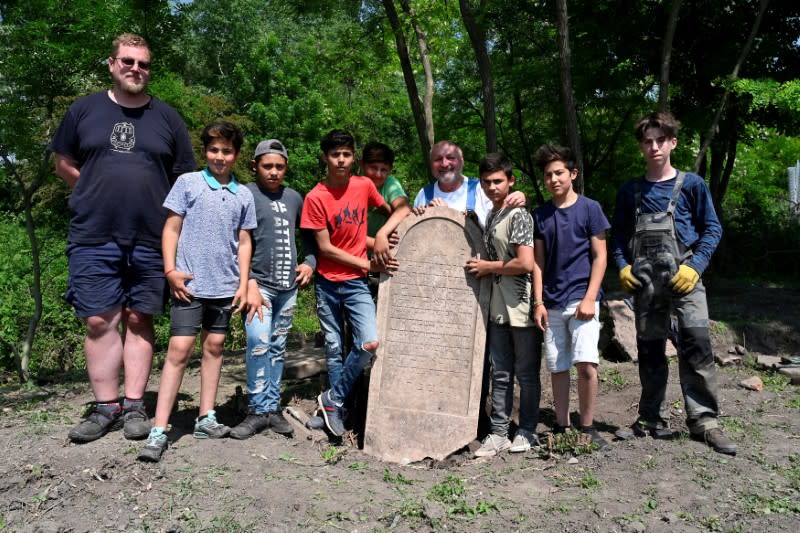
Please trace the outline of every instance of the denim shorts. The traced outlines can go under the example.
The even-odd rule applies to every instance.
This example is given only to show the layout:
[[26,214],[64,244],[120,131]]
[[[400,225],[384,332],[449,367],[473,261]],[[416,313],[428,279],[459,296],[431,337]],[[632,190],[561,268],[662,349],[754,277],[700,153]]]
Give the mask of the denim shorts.
[[227,334],[232,312],[232,297],[224,298],[194,298],[189,303],[172,299],[170,336],[195,336],[202,329],[210,333],[216,333]]
[[77,316],[83,318],[100,315],[110,311],[119,306],[124,306],[135,311],[151,315],[160,315],[164,308],[167,286],[163,272],[163,260],[159,250],[142,246],[123,246],[113,242],[100,245],[68,244],[66,251],[68,257],[69,279],[65,300],[74,307]]

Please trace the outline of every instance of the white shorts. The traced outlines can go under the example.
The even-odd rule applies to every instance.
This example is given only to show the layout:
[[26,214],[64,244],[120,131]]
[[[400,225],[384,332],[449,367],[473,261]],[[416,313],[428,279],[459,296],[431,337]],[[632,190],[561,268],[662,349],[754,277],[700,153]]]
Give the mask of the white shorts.
[[547,369],[552,373],[568,371],[572,365],[580,362],[599,364],[598,342],[601,326],[599,320],[599,302],[595,302],[595,312],[594,317],[588,320],[579,320],[575,318],[575,312],[580,301],[569,302],[567,307],[563,309],[548,309],[548,326],[544,334],[544,353]]

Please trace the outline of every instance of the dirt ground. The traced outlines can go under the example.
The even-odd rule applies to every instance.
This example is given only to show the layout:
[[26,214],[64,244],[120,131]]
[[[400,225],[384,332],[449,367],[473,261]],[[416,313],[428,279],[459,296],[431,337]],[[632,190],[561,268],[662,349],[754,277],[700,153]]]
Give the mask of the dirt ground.
[[[535,449],[525,454],[474,460],[466,449],[443,461],[405,465],[385,464],[361,452],[349,438],[336,448],[323,440],[289,439],[267,431],[248,440],[197,441],[191,435],[199,385],[199,368],[195,361],[187,373],[172,422],[171,445],[160,464],[141,464],[135,458],[141,443],[126,441],[118,431],[90,444],[74,445],[65,440],[68,429],[79,420],[81,405],[91,399],[84,377],[67,377],[33,390],[2,392],[0,446],[5,456],[0,467],[0,531],[429,531],[796,531],[800,518],[800,389],[781,376],[745,365],[720,368],[719,377],[723,427],[740,446],[737,457],[723,456],[687,438],[676,365],[672,363],[668,394],[673,406],[675,441],[614,441],[607,451],[575,455],[568,450]],[[716,351],[724,353],[738,343],[751,352],[800,355],[800,291],[725,282],[708,287]],[[597,423],[606,438],[635,419],[639,391],[637,369],[633,363],[602,363]],[[245,385],[242,355],[227,358],[219,394],[221,420],[233,424],[238,421],[236,387]],[[310,412],[321,382],[314,378],[289,384],[285,397],[289,405]],[[542,371],[542,414],[539,431],[545,441],[553,415],[549,376]],[[737,382],[752,375],[759,375],[766,385],[762,392],[745,391]],[[152,413],[158,379],[153,376],[146,400]]]

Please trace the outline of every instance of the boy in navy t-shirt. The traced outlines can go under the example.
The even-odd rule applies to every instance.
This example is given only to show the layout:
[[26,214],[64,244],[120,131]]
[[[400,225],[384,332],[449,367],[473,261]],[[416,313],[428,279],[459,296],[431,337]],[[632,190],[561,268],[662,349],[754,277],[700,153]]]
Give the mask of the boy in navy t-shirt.
[[608,445],[593,425],[594,409],[598,386],[597,366],[599,362],[598,342],[600,329],[599,316],[599,301],[602,297],[601,284],[607,261],[605,231],[611,227],[598,203],[578,194],[572,187],[578,172],[571,149],[562,146],[542,145],[536,153],[537,165],[542,169],[544,182],[553,199],[534,211],[534,322],[545,334],[545,359],[551,377],[557,423],[554,433],[562,433],[570,428],[569,412],[570,368],[575,365],[578,377],[578,390],[581,432],[588,435],[600,450]]

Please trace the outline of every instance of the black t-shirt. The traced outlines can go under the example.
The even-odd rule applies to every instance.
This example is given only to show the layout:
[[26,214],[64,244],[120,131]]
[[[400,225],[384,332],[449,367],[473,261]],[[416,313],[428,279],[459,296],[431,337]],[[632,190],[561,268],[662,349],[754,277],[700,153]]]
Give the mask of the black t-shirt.
[[61,123],[49,147],[51,151],[78,161],[80,176],[68,202],[73,213],[67,242],[78,244],[102,244],[113,241],[125,246],[140,245],[160,249],[161,235],[167,211],[161,206],[177,175],[197,169],[185,123],[172,107],[154,98],[147,105],[137,108],[125,108],[111,101],[107,90],[81,98],[71,106]]

